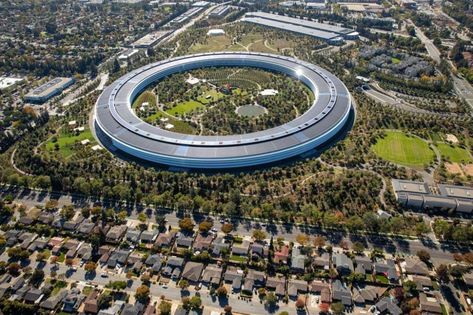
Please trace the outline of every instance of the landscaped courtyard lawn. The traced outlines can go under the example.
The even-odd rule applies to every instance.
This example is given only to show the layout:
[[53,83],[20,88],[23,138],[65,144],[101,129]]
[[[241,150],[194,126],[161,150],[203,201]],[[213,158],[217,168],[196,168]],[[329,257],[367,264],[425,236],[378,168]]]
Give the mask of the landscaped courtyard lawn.
[[190,100],[190,101],[181,102],[174,107],[165,111],[168,113],[174,116],[179,116],[193,111],[204,106],[203,104],[199,102],[194,100]]
[[402,132],[387,130],[385,138],[379,138],[376,143],[372,148],[375,153],[380,157],[391,162],[402,165],[414,168],[422,168],[433,160],[435,155],[426,142],[418,137],[410,136]]
[[440,154],[451,162],[458,163],[469,163],[473,161],[473,160],[470,154],[467,149],[462,148],[458,146],[452,145],[445,143],[439,143],[436,145],[440,153]]
[[72,155],[74,151],[73,147],[75,143],[79,142],[88,138],[92,144],[95,140],[90,130],[86,128],[86,130],[76,135],[74,132],[68,133],[61,131],[57,137],[54,137],[58,140],[54,142],[51,138],[46,144],[46,149],[52,151],[56,150],[55,149],[57,143],[59,147],[59,152],[63,158],[67,158]]
[[[216,101],[224,97],[225,95],[215,89],[209,89],[209,90],[204,92],[202,95],[197,98],[197,101],[201,102],[203,104],[207,104],[212,101]],[[206,97],[211,96],[208,98]]]

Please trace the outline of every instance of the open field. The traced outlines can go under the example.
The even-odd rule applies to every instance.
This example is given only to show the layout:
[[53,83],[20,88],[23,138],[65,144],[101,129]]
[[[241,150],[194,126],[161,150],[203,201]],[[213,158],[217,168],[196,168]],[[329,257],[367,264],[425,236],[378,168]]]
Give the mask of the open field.
[[215,89],[210,89],[206,91],[201,95],[196,100],[205,105],[211,102],[212,101],[216,101],[224,97],[225,95]]
[[174,107],[165,111],[165,112],[174,116],[178,116],[186,114],[200,108],[203,108],[204,105],[200,102],[194,100],[190,100],[188,101],[182,102],[178,104]]
[[[77,135],[73,133],[60,132],[59,136],[51,138],[46,144],[46,149],[50,151],[55,151],[56,145],[58,145],[58,151],[63,158],[67,158],[74,154],[74,150],[73,147],[76,143],[86,139],[88,139],[93,143],[95,142],[94,138],[90,130],[86,128],[86,130]],[[57,138],[57,141],[52,140]]]
[[403,132],[391,131],[386,131],[386,136],[383,138],[379,138],[376,144],[372,148],[375,153],[380,157],[391,162],[413,168],[422,168],[434,160],[434,152],[429,147],[427,143],[421,139],[413,136],[409,136]]
[[149,91],[145,91],[139,95],[135,100],[133,103],[132,107],[136,110],[145,102],[148,102],[150,107],[155,107],[156,105],[156,96],[153,92]]
[[462,148],[458,146],[452,145],[445,143],[439,143],[436,145],[442,156],[443,157],[448,160],[455,163],[467,163],[473,161],[473,160],[470,154],[467,149]]

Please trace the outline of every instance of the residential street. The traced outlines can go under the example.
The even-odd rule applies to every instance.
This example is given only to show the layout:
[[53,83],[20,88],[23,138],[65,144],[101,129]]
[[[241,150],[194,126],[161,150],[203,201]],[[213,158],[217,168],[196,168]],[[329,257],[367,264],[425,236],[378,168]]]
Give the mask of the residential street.
[[[356,241],[362,242],[367,248],[371,248],[375,247],[384,249],[388,253],[398,252],[407,255],[416,255],[417,251],[423,249],[430,253],[432,260],[439,264],[444,263],[454,263],[453,257],[453,253],[463,252],[467,252],[471,250],[471,245],[470,247],[447,243],[442,243],[426,238],[422,240],[416,239],[394,238],[390,238],[378,235],[367,236],[350,234],[344,231],[334,230],[325,230],[319,227],[296,226],[292,224],[267,224],[245,219],[233,218],[231,221],[234,226],[235,233],[244,236],[251,236],[255,228],[259,228],[265,230],[269,236],[273,236],[274,238],[281,237],[289,241],[294,241],[298,234],[305,233],[311,235],[324,235],[328,243],[334,246],[339,246],[343,240],[349,246]],[[27,190],[14,192],[3,189],[0,196],[5,197],[8,193],[12,193],[16,201],[20,202],[29,208],[38,205],[43,205],[50,199],[51,195],[47,193],[40,193],[35,191]],[[58,199],[58,206],[73,204],[78,207],[91,206],[94,202],[67,195],[54,195],[54,199]],[[179,214],[175,211],[161,210],[167,221],[166,225],[177,227],[180,219],[184,213]],[[130,219],[136,219],[139,212],[145,209],[141,206],[138,208],[104,204],[105,207],[113,207],[117,209],[128,209]],[[214,217],[214,226],[218,231],[222,227],[218,217]],[[202,221],[205,217],[201,214],[194,214],[193,219],[197,222]],[[155,221],[153,211],[147,211],[150,223]]]

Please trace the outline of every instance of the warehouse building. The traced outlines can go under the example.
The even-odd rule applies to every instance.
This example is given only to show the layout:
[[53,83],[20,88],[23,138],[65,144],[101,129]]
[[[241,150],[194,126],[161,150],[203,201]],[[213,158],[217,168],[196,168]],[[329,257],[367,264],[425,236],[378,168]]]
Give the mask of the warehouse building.
[[439,185],[438,188],[439,194],[433,194],[426,183],[403,180],[396,179],[392,179],[392,184],[397,201],[404,207],[409,208],[426,211],[449,213],[455,211],[462,214],[473,214],[473,188],[471,187],[447,185]]
[[70,86],[74,83],[74,79],[72,78],[58,77],[38,87],[32,91],[25,95],[25,100],[28,102],[41,104],[47,101],[53,97],[62,93],[62,91]]
[[171,32],[168,31],[157,31],[148,34],[144,36],[132,43],[129,47],[134,48],[146,48],[155,46],[157,44]]
[[293,26],[300,27],[304,29],[310,29],[315,31],[322,32],[330,34],[335,34],[336,37],[341,37],[344,39],[359,39],[359,33],[351,29],[335,25],[325,23],[315,22],[315,21],[296,18],[286,16],[263,12],[250,12],[245,15],[245,19],[248,18],[256,18],[262,20],[263,22],[268,21],[272,21],[282,23],[289,26]]
[[212,19],[213,18],[219,19],[225,17],[230,11],[230,6],[226,5],[222,6],[220,6],[211,11],[209,15]]
[[198,7],[193,7],[188,10],[179,16],[170,21],[170,25],[180,25],[188,21],[189,19],[203,10],[203,7]]
[[268,27],[274,28],[299,34],[314,37],[325,41],[329,43],[334,45],[338,45],[343,43],[343,38],[337,34],[330,32],[316,30],[301,26],[286,23],[273,20],[269,20],[256,17],[249,16],[242,19],[242,21],[252,23],[263,26]]

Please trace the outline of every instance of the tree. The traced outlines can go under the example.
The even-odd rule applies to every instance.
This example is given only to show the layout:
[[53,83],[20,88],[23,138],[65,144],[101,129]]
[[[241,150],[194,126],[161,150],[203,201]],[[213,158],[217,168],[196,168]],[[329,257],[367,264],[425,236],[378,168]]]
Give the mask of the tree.
[[97,267],[97,264],[94,262],[90,261],[85,264],[84,269],[86,272],[90,273],[95,271]]
[[114,73],[118,73],[116,72],[120,71],[120,65],[117,59],[114,59],[112,71]]
[[30,281],[31,284],[36,287],[40,287],[39,286],[42,282],[44,278],[44,271],[40,269],[35,269],[35,270],[31,276]]
[[190,299],[189,304],[190,308],[193,310],[197,310],[201,308],[202,302],[200,297],[198,296],[194,296]]
[[226,234],[227,234],[231,233],[233,229],[233,225],[230,223],[224,223],[221,227],[221,231]]
[[445,283],[449,281],[449,271],[447,266],[443,264],[441,264],[436,268],[436,272],[439,279],[441,283]]
[[345,309],[344,305],[340,302],[337,302],[330,305],[334,315],[335,314],[340,315],[344,313],[344,309]]
[[218,296],[223,297],[227,296],[228,293],[226,288],[223,286],[219,286],[221,287],[217,288],[216,292]]
[[303,300],[304,299],[299,297],[296,302],[295,305],[297,309],[303,309],[305,306],[305,301]]
[[213,226],[213,222],[209,220],[203,220],[199,225],[199,231],[205,233],[209,232],[212,228]]
[[430,259],[430,255],[427,251],[422,249],[422,250],[417,251],[417,253],[416,253],[420,260],[426,263],[428,263]]
[[71,220],[75,214],[74,208],[70,205],[66,205],[68,206],[64,206],[61,210],[60,215],[64,220]]
[[7,268],[8,273],[12,275],[13,276],[18,276],[19,274],[20,268],[21,268],[19,264],[17,263],[10,263]]
[[65,264],[70,268],[71,268],[73,264],[73,260],[72,258],[68,258],[65,260]]
[[416,235],[418,236],[422,236],[430,232],[431,231],[429,227],[423,221],[418,223],[417,223],[415,227]]
[[159,311],[161,315],[170,315],[171,313],[172,304],[166,301],[161,301],[161,302],[158,307]]
[[405,292],[411,294],[409,295],[413,295],[415,294],[417,290],[417,287],[416,283],[410,280],[408,280],[403,283],[403,288]]
[[277,302],[277,298],[275,294],[272,292],[270,292],[266,294],[264,300],[265,305],[269,307],[273,307],[275,306]]
[[358,254],[361,254],[365,248],[363,244],[362,243],[357,241],[358,242],[354,242],[352,247],[354,252]]
[[179,282],[179,288],[180,286],[181,290],[184,290],[188,288],[189,286],[189,284],[187,280],[183,279],[182,278]]
[[146,214],[142,212],[138,214],[138,219],[142,224],[146,222],[147,218]]
[[195,225],[192,219],[188,217],[185,217],[179,221],[179,228],[184,231],[187,232],[192,232],[194,228]]
[[296,236],[296,240],[300,245],[305,246],[309,241],[309,236],[306,234],[299,234]]
[[150,292],[149,287],[145,285],[142,285],[136,289],[135,298],[140,302],[144,304],[145,303],[148,301]]
[[261,241],[265,239],[266,237],[266,233],[263,231],[258,229],[253,231],[253,238],[257,241]]
[[227,304],[224,308],[225,315],[231,315],[232,313],[232,307],[228,305]]
[[125,222],[126,218],[127,220],[128,214],[126,210],[123,210],[119,212],[117,216],[120,221],[121,222]]
[[326,242],[324,237],[322,236],[317,236],[315,237],[313,242],[315,247],[319,248],[319,249],[325,246],[325,242]]

